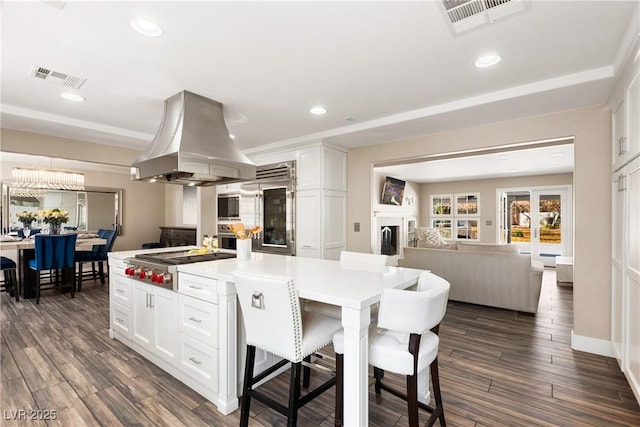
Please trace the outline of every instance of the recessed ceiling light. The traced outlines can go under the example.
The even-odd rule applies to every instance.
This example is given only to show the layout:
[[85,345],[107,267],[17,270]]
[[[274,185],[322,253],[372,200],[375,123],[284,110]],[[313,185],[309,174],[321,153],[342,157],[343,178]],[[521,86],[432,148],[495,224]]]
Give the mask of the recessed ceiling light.
[[85,101],[85,98],[79,95],[73,93],[65,92],[60,94],[60,96],[65,99],[69,101],[77,102],[81,102]]
[[163,31],[158,25],[153,22],[146,19],[141,18],[137,18],[130,21],[130,25],[134,30],[143,35],[150,37],[159,37],[163,35]]
[[486,55],[479,58],[475,61],[474,65],[479,68],[484,68],[493,66],[497,64],[501,61],[501,57],[499,55],[493,54],[488,54],[490,55]]
[[310,113],[314,115],[322,115],[326,114],[327,111],[326,108],[325,108],[321,106],[316,106],[310,109]]
[[230,133],[229,136],[231,139],[235,139],[235,135]]

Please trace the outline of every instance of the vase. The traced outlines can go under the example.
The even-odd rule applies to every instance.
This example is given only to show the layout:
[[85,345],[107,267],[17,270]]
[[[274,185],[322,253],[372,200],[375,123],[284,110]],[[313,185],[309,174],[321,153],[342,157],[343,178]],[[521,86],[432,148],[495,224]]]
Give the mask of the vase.
[[28,238],[30,236],[31,232],[31,230],[30,223],[23,223],[23,234],[25,238]]
[[247,260],[251,259],[252,239],[236,239],[236,252],[238,260]]
[[61,225],[59,224],[50,224],[49,230],[49,234],[54,235],[59,235],[60,233]]

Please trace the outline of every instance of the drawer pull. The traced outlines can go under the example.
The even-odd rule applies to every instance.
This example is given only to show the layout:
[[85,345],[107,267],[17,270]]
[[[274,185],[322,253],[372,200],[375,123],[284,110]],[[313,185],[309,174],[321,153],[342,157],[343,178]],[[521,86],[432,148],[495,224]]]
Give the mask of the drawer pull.
[[118,317],[117,319],[116,317],[116,323],[124,324],[122,323],[124,323],[123,319],[122,319]]
[[189,321],[190,320],[196,323],[201,323],[202,321],[203,320],[193,317],[189,317]]
[[116,292],[119,293],[123,293],[126,291],[123,289],[116,289]]
[[189,285],[190,288],[198,290],[201,290],[202,288],[201,286],[191,285]]
[[193,357],[190,357],[189,360],[195,364],[198,365],[200,365],[202,362],[198,360]]

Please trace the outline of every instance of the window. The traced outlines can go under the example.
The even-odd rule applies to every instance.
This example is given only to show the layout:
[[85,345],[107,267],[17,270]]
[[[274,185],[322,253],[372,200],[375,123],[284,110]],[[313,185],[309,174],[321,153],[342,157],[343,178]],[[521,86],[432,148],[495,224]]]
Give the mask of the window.
[[443,194],[431,195],[430,216],[431,227],[436,228],[444,239],[463,240],[479,240],[480,209],[479,198],[479,193],[473,193],[448,194]]

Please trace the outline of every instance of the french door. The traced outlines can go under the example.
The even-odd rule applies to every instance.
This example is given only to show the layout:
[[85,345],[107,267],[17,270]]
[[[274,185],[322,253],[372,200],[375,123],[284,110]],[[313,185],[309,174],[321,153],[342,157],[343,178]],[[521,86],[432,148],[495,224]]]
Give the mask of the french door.
[[566,186],[540,189],[529,189],[503,190],[498,192],[499,214],[499,233],[498,240],[503,243],[511,243],[519,245],[522,253],[531,253],[532,259],[542,261],[545,266],[555,266],[555,256],[572,256],[572,213],[571,188]]

